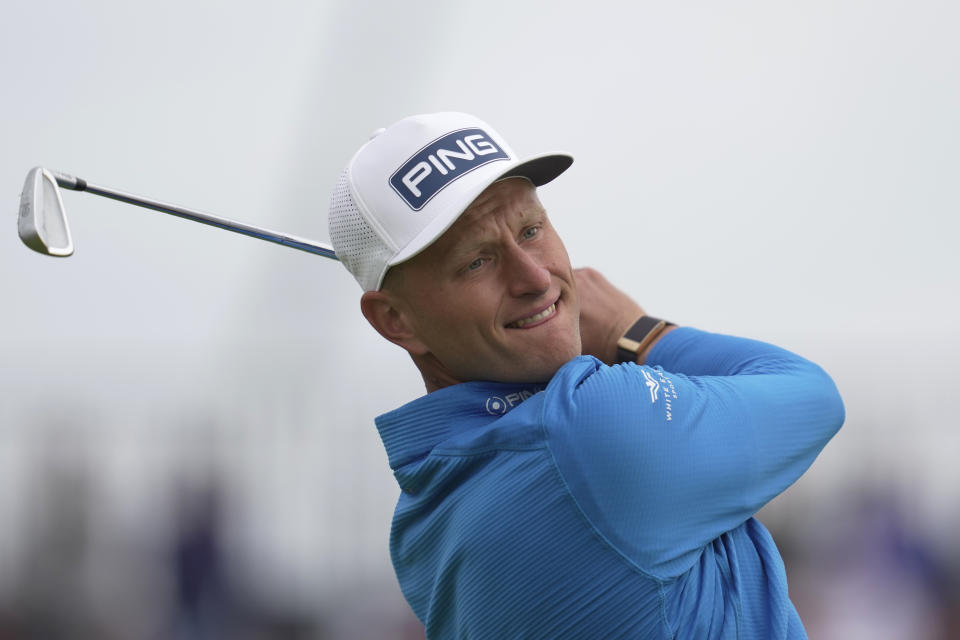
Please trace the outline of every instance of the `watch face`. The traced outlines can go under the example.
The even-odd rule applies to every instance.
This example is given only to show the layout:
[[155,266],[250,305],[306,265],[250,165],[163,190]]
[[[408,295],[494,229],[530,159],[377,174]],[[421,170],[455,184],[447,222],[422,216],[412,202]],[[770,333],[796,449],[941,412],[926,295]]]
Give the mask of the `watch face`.
[[651,331],[659,327],[663,321],[658,318],[647,316],[643,316],[627,331],[624,337],[629,338],[641,344],[645,338],[649,335]]

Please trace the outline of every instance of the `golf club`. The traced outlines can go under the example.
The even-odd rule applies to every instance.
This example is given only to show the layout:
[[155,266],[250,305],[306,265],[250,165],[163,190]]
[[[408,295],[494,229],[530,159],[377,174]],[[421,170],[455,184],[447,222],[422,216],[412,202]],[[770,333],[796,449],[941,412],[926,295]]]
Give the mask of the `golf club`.
[[332,259],[337,260],[333,247],[325,244],[257,227],[113,189],[92,184],[80,178],[40,167],[35,167],[28,173],[21,196],[18,220],[18,232],[21,239],[29,248],[46,255],[66,257],[73,253],[73,244],[59,187],[76,191],[83,191],[213,226]]

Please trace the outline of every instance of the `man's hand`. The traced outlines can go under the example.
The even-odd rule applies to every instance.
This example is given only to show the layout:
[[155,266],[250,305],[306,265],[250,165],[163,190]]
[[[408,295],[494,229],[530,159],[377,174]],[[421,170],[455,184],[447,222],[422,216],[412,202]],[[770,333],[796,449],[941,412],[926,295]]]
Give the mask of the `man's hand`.
[[583,268],[574,270],[580,305],[580,329],[582,341],[582,354],[592,355],[604,362],[611,365],[616,363],[617,340],[644,314],[644,310],[627,295],[612,285],[602,274],[591,268]]

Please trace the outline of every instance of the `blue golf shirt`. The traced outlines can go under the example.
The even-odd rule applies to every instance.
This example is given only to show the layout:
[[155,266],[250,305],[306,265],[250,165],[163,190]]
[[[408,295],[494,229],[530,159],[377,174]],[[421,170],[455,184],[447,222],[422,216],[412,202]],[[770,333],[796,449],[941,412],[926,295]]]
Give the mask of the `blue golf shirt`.
[[774,640],[807,637],[789,597],[783,563],[769,532],[752,515],[801,476],[844,421],[844,407],[832,379],[816,365],[781,348],[755,341],[680,327],[662,338],[649,353],[645,365],[608,365],[585,355],[566,363],[546,385],[468,382],[435,391],[375,420],[400,489],[389,546],[401,590],[431,639],[547,639],[732,638]]

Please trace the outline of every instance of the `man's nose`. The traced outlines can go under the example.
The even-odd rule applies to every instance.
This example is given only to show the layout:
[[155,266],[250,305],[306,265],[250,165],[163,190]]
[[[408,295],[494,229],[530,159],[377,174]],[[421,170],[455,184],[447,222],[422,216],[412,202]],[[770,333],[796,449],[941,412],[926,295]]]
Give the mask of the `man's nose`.
[[531,295],[541,295],[549,289],[551,282],[550,272],[540,261],[535,254],[529,253],[518,246],[513,246],[509,252],[508,267],[505,274],[508,280],[510,294],[516,297]]

